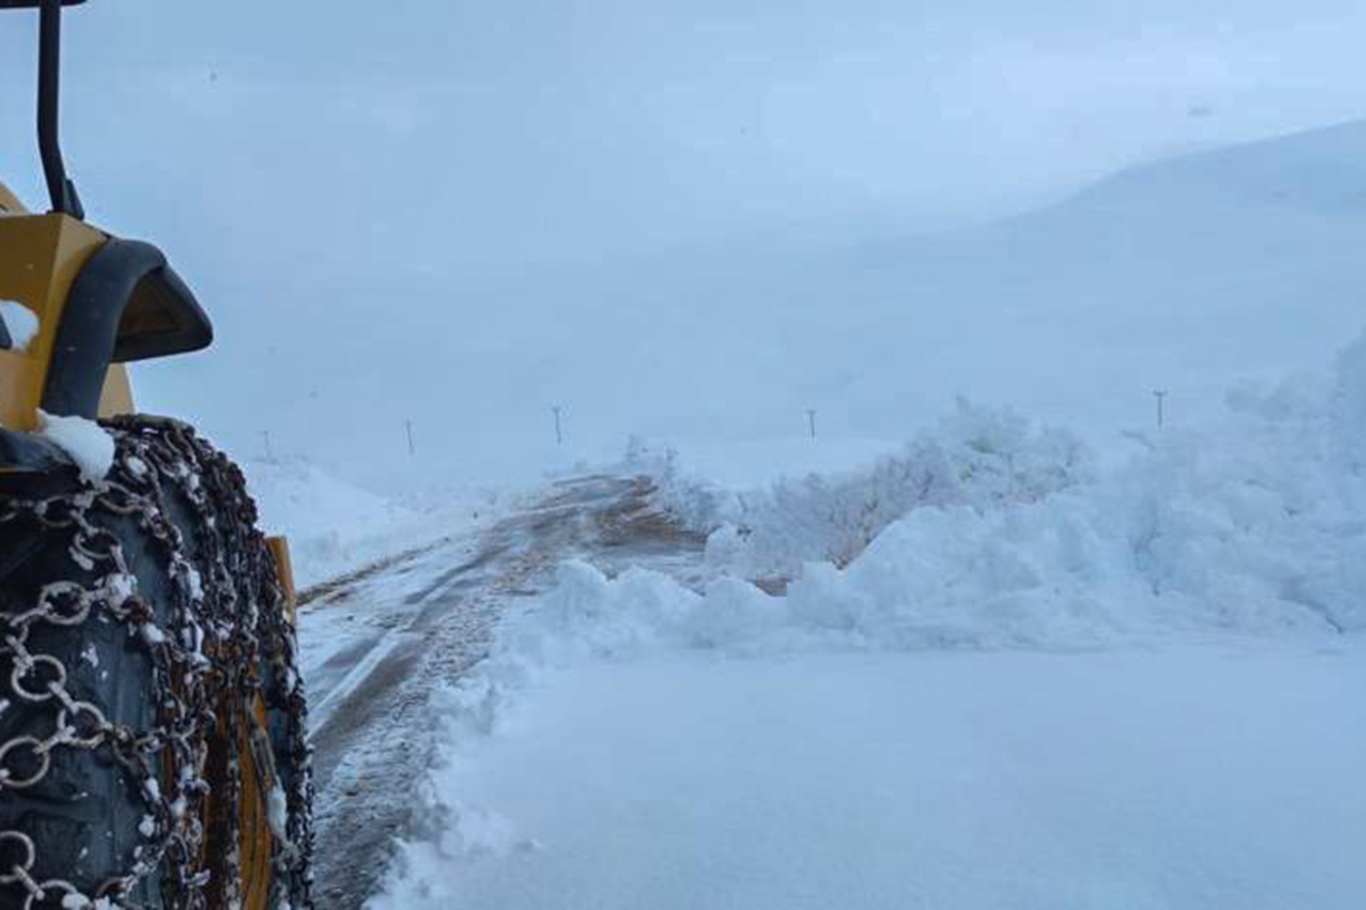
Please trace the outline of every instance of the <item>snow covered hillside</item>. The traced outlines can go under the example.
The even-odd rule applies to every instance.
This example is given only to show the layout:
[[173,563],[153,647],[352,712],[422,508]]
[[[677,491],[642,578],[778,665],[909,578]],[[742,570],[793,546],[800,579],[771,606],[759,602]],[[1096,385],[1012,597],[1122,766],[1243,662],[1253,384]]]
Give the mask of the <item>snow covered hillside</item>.
[[[872,243],[822,267],[787,317],[775,312],[774,329],[805,370],[808,397],[852,411],[850,422],[860,426],[912,413],[925,422],[957,393],[988,403],[1013,405],[1031,416],[1104,437],[1123,427],[1152,425],[1152,389],[1169,390],[1169,418],[1180,426],[1196,426],[1219,412],[1224,389],[1243,379],[1270,381],[1315,365],[1324,352],[1361,330],[1358,252],[1366,235],[1366,122],[1157,163],[1122,173],[1053,207],[954,235]],[[827,317],[818,335],[801,325],[823,300]]]
[[[803,434],[807,408],[816,408],[822,436],[900,439],[947,411],[957,395],[1070,428],[1105,447],[1121,428],[1152,426],[1155,388],[1169,390],[1168,419],[1175,427],[1196,427],[1220,411],[1224,390],[1242,379],[1269,381],[1305,368],[1361,329],[1360,254],[1366,239],[1366,122],[1153,164],[1123,173],[1052,207],[944,236],[904,236],[884,223],[783,230],[672,250],[646,261],[589,262],[576,269],[519,269],[513,274],[452,282],[442,276],[402,286],[405,299],[440,301],[419,319],[406,311],[387,321],[336,310],[325,288],[316,309],[301,308],[301,342],[281,338],[281,357],[303,376],[333,377],[310,394],[281,400],[269,374],[221,385],[248,396],[259,381],[261,398],[231,412],[252,415],[251,431],[234,450],[256,443],[260,426],[273,427],[279,450],[329,455],[347,475],[383,483],[404,446],[401,418],[369,435],[353,432],[356,412],[392,413],[393,399],[379,375],[403,389],[404,414],[417,422],[419,448],[460,476],[484,478],[537,471],[554,434],[550,406],[564,406],[567,442],[598,461],[617,453],[627,434],[731,443]],[[317,345],[312,331],[322,311],[337,330],[329,345]],[[400,363],[374,364],[384,351],[405,352]],[[363,365],[338,375],[337,363]]]
[[[1366,886],[1349,853],[1366,838],[1366,715],[1360,710],[1366,667],[1366,335],[1320,373],[1232,393],[1217,425],[1133,436],[1129,460],[1092,471],[1074,442],[997,412],[966,410],[882,463],[797,487],[781,485],[747,506],[663,460],[691,517],[707,516],[727,543],[704,591],[690,590],[668,574],[633,568],[612,579],[585,561],[563,565],[558,588],[503,620],[490,658],[446,698],[447,757],[421,789],[425,823],[406,844],[375,909],[442,907],[776,907],[1354,908]],[[895,491],[899,512],[842,568],[819,551],[821,523],[784,538],[803,559],[779,597],[750,586],[737,551],[765,533],[758,523],[743,534],[730,521],[766,516],[771,500],[811,499],[810,515],[858,513]]]
[[[1366,197],[1366,123],[1353,124],[1165,162],[1126,172],[1050,209],[951,236],[869,244],[835,253],[814,239],[795,257],[790,237],[754,245],[743,260],[722,256],[675,276],[668,261],[647,285],[633,275],[577,311],[579,348],[557,353],[556,383],[591,383],[595,408],[570,407],[570,450],[602,463],[631,427],[676,440],[700,415],[708,428],[686,466],[734,477],[737,458],[827,474],[850,455],[875,464],[866,475],[798,479],[737,503],[730,492],[683,506],[721,512],[687,517],[709,530],[729,523],[711,550],[743,577],[789,577],[809,558],[845,563],[907,507],[893,496],[868,497],[906,470],[928,471],[925,452],[879,461],[874,454],[948,410],[955,390],[1049,423],[1062,423],[1098,447],[1103,460],[1131,460],[1108,484],[1111,503],[1065,497],[1039,507],[1038,519],[1086,529],[1078,545],[1129,547],[1160,519],[1177,522],[1245,572],[1266,580],[1256,594],[1341,623],[1343,617],[1323,606],[1358,579],[1350,565],[1301,535],[1350,519],[1350,500],[1287,476],[1287,465],[1344,458],[1353,415],[1339,414],[1336,452],[1305,450],[1335,404],[1295,381],[1268,395],[1225,392],[1242,375],[1267,381],[1310,365],[1329,347],[1360,329],[1357,257],[1366,235],[1366,214],[1346,201]],[[460,512],[472,517],[483,494],[466,487],[403,501],[447,503],[430,526],[415,509],[350,487],[343,489],[306,462],[253,465],[251,471],[269,526],[290,532],[306,582],[393,551],[398,527],[413,529],[403,544],[443,533],[437,525]],[[1276,514],[1285,518],[1270,525],[1313,571],[1250,565],[1237,537],[1248,512]],[[1219,572],[1184,567],[1175,558],[1152,560],[1147,587],[1208,594],[1211,586],[1235,584]],[[476,448],[498,455],[500,467],[475,476],[502,477],[523,451],[539,471],[548,463],[545,444],[504,446],[495,435]],[[1167,433],[1120,435],[1121,428],[1151,425],[1152,389],[1168,390]],[[820,404],[821,440],[809,446],[778,424],[800,423],[809,404]],[[519,324],[519,350],[535,348],[544,320],[520,320],[515,293],[505,316]],[[1008,541],[1010,532],[960,511],[961,533]],[[1181,512],[1187,499],[1220,492],[1218,516]],[[674,393],[685,384],[708,413],[691,415]],[[503,346],[497,375],[515,374],[517,353]],[[1257,454],[1239,454],[1240,443],[1205,440],[1258,438]],[[630,396],[645,398],[665,417],[643,417]],[[1154,484],[1172,484],[1169,500],[1143,500]],[[1267,483],[1285,502],[1256,502]],[[1247,600],[1230,587],[1222,596],[1248,610]],[[1064,443],[1044,434],[1034,450]],[[516,389],[500,384],[484,404]],[[1181,549],[1160,533],[1154,546]],[[1353,394],[1345,363],[1342,395]],[[992,432],[1013,432],[1005,419]]]

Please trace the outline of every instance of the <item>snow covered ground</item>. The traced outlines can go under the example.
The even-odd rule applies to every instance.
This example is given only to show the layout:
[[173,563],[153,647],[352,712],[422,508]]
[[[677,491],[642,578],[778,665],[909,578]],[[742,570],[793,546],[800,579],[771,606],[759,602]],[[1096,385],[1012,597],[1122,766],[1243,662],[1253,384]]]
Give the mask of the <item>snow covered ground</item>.
[[[375,909],[438,907],[846,907],[1357,908],[1366,894],[1366,874],[1354,858],[1366,839],[1366,707],[1366,575],[1366,337],[1320,374],[1229,394],[1225,412],[1203,429],[1134,436],[1129,460],[1097,468],[1073,442],[1000,412],[963,410],[889,460],[757,494],[811,504],[803,534],[784,538],[802,557],[779,597],[752,586],[736,553],[758,537],[770,505],[734,506],[723,489],[662,460],[685,515],[714,521],[707,582],[695,591],[666,574],[634,568],[611,579],[587,562],[566,562],[554,590],[504,617],[488,660],[445,696],[446,758],[424,785],[425,825],[408,838]],[[842,567],[818,549],[899,484],[916,490]]]
[[[1051,209],[956,235],[860,249],[792,271],[745,248],[747,273],[666,283],[679,300],[705,299],[741,324],[680,306],[697,325],[673,323],[638,305],[635,276],[620,301],[605,300],[579,332],[613,348],[576,380],[603,392],[601,425],[571,406],[571,442],[551,453],[486,441],[485,456],[581,473],[522,509],[473,488],[394,500],[333,488],[307,464],[276,464],[252,473],[269,522],[293,534],[306,580],[448,534],[448,545],[342,589],[304,622],[306,675],[336,692],[320,701],[332,817],[346,815],[332,865],[381,855],[364,800],[386,803],[403,845],[372,910],[433,907],[688,907],[1355,908],[1366,902],[1366,877],[1355,857],[1366,837],[1366,637],[1366,336],[1314,371],[1291,375],[1361,329],[1356,260],[1362,218],[1342,192],[1361,183],[1359,124],[1127,172]],[[434,731],[441,761],[419,785],[416,828],[377,779],[408,788]],[[661,415],[619,460],[612,451],[638,397]],[[669,402],[678,384],[709,402],[706,437]],[[353,712],[383,747],[354,774]],[[1152,389],[1169,390],[1166,427],[1151,427]],[[801,408],[819,405],[817,440],[799,437]],[[349,900],[369,894],[373,878],[337,885]],[[774,365],[802,372],[803,381],[772,382]],[[765,425],[740,413],[784,415]],[[475,511],[499,521],[481,532]]]
[[289,538],[296,583],[302,589],[414,547],[427,545],[470,530],[519,499],[518,486],[510,484],[446,484],[398,497],[381,495],[343,481],[305,458],[262,459],[246,462],[243,467],[261,513],[261,526],[269,534],[283,534]]
[[[660,463],[649,454],[615,463],[621,447],[591,453],[569,447],[540,453],[537,472],[459,482],[430,483],[423,479],[429,464],[414,470],[404,481],[388,483],[391,493],[376,492],[345,480],[305,457],[253,458],[243,463],[265,532],[289,537],[297,584],[304,589],[405,551],[474,532],[477,528],[508,513],[554,479],[596,470],[627,473],[656,471]],[[689,476],[706,476],[708,482],[738,489],[759,488],[788,477],[853,469],[899,448],[899,442],[875,439],[820,439],[777,437],[743,442],[684,441]]]
[[1355,910],[1366,893],[1366,867],[1358,861],[1366,835],[1366,709],[1366,651],[1355,649],[1223,647],[1150,652],[870,655],[842,654],[735,661],[699,653],[662,655],[632,663],[594,662],[542,678],[533,697],[502,720],[492,738],[461,731],[462,747],[427,785],[432,838],[408,845],[380,910],[515,908],[745,908],[1038,908]]
[[[787,456],[797,439],[736,454],[731,443],[669,450],[635,440],[621,463],[569,483],[598,513],[550,488],[521,513],[515,497],[475,491],[394,501],[346,487],[305,462],[272,462],[251,472],[269,522],[291,531],[309,579],[444,537],[444,547],[346,590],[304,624],[306,676],[326,682],[321,662],[352,674],[317,704],[323,723],[342,717],[335,706],[373,683],[395,651],[381,647],[348,671],[341,658],[371,626],[427,655],[433,622],[494,631],[466,642],[453,687],[418,672],[424,708],[408,720],[435,729],[440,761],[418,785],[416,815],[372,910],[433,907],[688,907],[1357,908],[1366,887],[1355,852],[1366,839],[1366,708],[1366,363],[1366,336],[1321,369],[1268,387],[1238,387],[1205,426],[1125,435],[1125,455],[1096,458],[1078,438],[1003,410],[963,405],[900,446],[874,441]],[[613,540],[614,493],[644,471],[659,484],[645,499],[708,543],[670,551],[668,532],[633,551]],[[343,819],[375,851],[389,834]],[[731,467],[725,483],[707,473],[708,460]],[[422,628],[390,630],[407,609]],[[337,795],[323,810],[334,814],[357,802]],[[536,578],[565,558],[549,590]],[[395,735],[379,724],[381,742],[417,743]],[[333,791],[362,785],[335,773]]]

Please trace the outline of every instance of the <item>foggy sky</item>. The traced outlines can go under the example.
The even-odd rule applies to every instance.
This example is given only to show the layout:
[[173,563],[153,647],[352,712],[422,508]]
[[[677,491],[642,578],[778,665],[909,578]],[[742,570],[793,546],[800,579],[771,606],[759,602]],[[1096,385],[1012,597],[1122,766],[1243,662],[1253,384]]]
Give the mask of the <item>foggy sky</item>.
[[[192,416],[230,448],[257,447],[262,428],[311,455],[353,444],[353,421],[439,413],[455,392],[491,387],[467,432],[493,434],[504,410],[547,407],[556,390],[542,350],[517,360],[517,325],[503,301],[554,290],[567,272],[577,277],[573,297],[544,304],[547,317],[571,319],[574,305],[591,306],[593,277],[646,257],[684,257],[792,236],[799,244],[907,234],[1028,209],[1136,161],[1360,116],[1366,8],[1348,2],[1008,2],[695,2],[293,2],[169,3],[150,0],[93,0],[68,12],[63,143],[92,222],[161,244],[215,318],[220,340],[213,352],[138,373],[145,407]],[[0,15],[0,175],[33,206],[42,204],[32,122],[35,14]],[[474,335],[473,345],[508,345],[507,376],[412,368],[444,357],[441,339]]]

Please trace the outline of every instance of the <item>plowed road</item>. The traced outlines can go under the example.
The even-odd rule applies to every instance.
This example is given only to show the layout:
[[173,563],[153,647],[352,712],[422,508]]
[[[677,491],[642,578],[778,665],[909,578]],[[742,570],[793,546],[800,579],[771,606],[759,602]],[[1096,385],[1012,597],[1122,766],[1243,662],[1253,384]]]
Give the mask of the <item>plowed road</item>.
[[317,794],[316,895],[319,905],[338,910],[358,909],[381,883],[394,838],[411,831],[414,784],[434,759],[430,699],[437,688],[460,677],[485,656],[497,618],[514,600],[537,595],[553,579],[555,566],[567,558],[585,558],[610,575],[634,564],[669,573],[686,583],[698,582],[703,539],[678,531],[649,506],[650,482],[640,478],[594,475],[558,482],[530,507],[514,513],[484,531],[408,553],[306,593],[300,624],[303,670],[309,689]]

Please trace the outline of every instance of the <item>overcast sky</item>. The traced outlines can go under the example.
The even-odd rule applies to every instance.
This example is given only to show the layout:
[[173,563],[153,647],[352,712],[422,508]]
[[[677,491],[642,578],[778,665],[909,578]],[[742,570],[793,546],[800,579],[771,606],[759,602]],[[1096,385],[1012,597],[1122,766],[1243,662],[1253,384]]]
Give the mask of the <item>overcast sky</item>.
[[[328,391],[354,387],[369,409],[398,393],[359,391],[402,383],[407,410],[430,411],[442,401],[441,389],[416,388],[402,345],[366,346],[364,335],[382,321],[428,341],[478,325],[497,327],[502,288],[537,274],[612,274],[618,263],[665,251],[737,246],[756,236],[895,235],[988,218],[1044,202],[1128,164],[1178,152],[1354,118],[1363,112],[1365,6],[1355,2],[1236,0],[996,0],[802,2],[798,0],[561,0],[340,2],[92,0],[67,14],[64,145],[91,219],[124,234],[157,240],[199,293],[220,328],[217,354],[145,373],[143,398],[158,409],[190,413],[231,446],[255,445],[261,423],[277,422],[283,439],[298,429],[298,401],[316,401],[316,433],[343,433],[346,399]],[[0,172],[30,203],[41,204],[32,126],[33,14],[8,12],[0,20]],[[551,392],[533,381],[527,400]],[[514,386],[525,376],[484,379]]]

